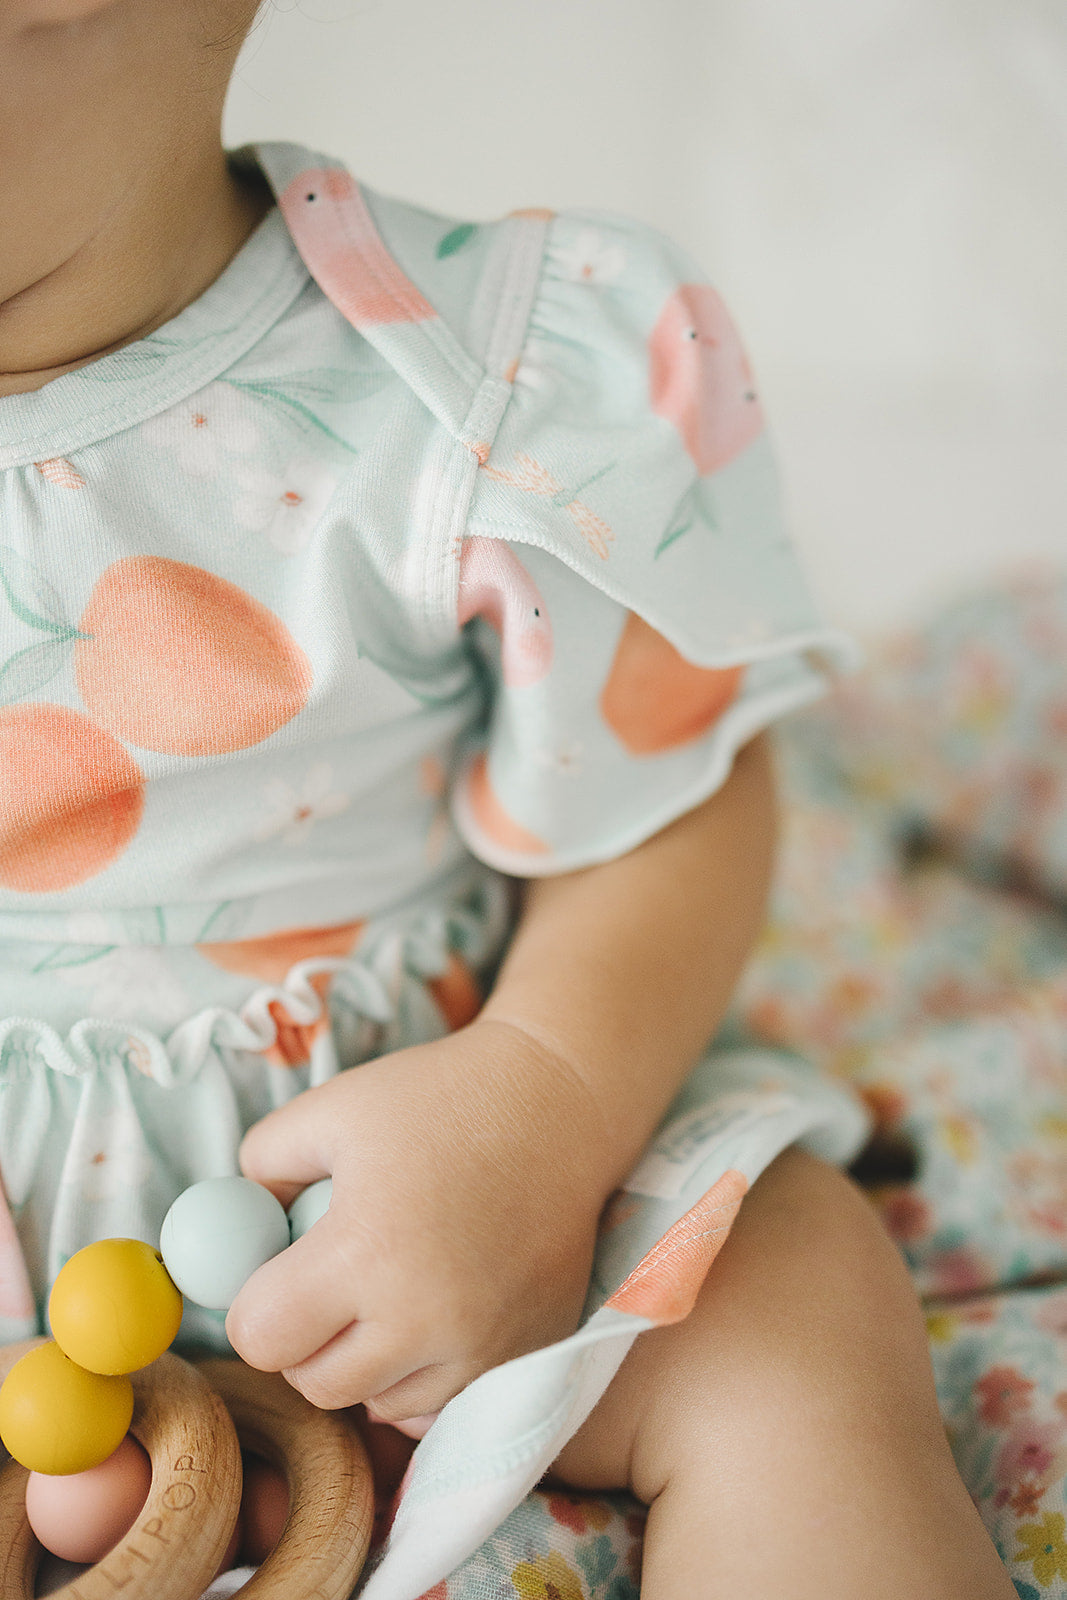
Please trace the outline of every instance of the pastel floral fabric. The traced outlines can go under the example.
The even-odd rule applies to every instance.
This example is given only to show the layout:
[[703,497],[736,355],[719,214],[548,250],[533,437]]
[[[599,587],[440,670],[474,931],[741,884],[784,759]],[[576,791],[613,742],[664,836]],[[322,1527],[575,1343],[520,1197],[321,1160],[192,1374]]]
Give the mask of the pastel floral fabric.
[[[232,158],[262,168],[278,203],[216,282],[163,328],[31,393],[0,398],[0,1181],[0,1331],[11,1339],[40,1325],[49,1284],[73,1250],[109,1233],[155,1240],[168,1203],[191,1181],[234,1171],[241,1133],[267,1110],[343,1068],[461,1026],[475,1014],[513,926],[514,897],[505,876],[558,872],[618,856],[715,791],[752,734],[821,694],[852,646],[818,617],[783,529],[759,397],[738,334],[717,292],[671,243],[625,218],[531,211],[484,225],[435,216],[367,192],[336,162],[291,145],[265,145]],[[788,1080],[788,1062],[735,1050],[737,1108],[718,1108],[707,1059],[682,1131],[666,1129],[636,1202],[611,1214],[581,1340],[529,1368],[535,1410],[580,1371],[588,1404],[641,1329],[684,1315],[754,1176],[793,1137],[836,1126],[842,1159],[866,1127],[854,1095]],[[525,1593],[569,1592],[618,1566],[608,1532],[595,1558],[528,1541],[507,1571]],[[377,1577],[411,1600],[399,1570],[422,1536],[408,1518],[426,1485],[417,1468]],[[498,1479],[459,1555],[465,1558],[541,1476],[520,1451],[525,1481]],[[218,1345],[222,1319],[190,1308],[183,1336]]]
[[824,692],[830,663],[850,660],[849,642],[818,619],[784,531],[758,394],[737,332],[718,294],[669,242],[625,219],[525,212],[492,224],[458,223],[367,192],[338,163],[291,145],[264,145],[233,158],[260,166],[279,202],[211,288],[162,329],[34,392],[0,401],[0,940],[70,941],[70,916],[91,911],[114,945],[141,941],[146,907],[157,911],[166,943],[255,937],[382,916],[431,892],[450,871],[559,872],[628,850],[723,783],[736,748],[762,726]]
[[[371,194],[333,159],[279,143],[233,155],[267,176],[278,203],[208,291],[154,333],[29,393],[0,398],[0,1170],[38,1307],[66,1255],[103,1231],[154,1237],[170,1197],[195,1178],[233,1170],[242,1130],[273,1106],[343,1067],[463,1025],[475,1014],[513,924],[513,895],[502,874],[552,873],[619,855],[715,790],[752,733],[821,693],[851,646],[818,618],[783,530],[762,412],[740,338],[717,293],[668,241],[626,219],[530,212],[475,225]],[[21,1291],[0,1312],[14,1328],[30,1316]]]
[[791,800],[772,923],[739,995],[739,1010],[762,1039],[799,1048],[813,1064],[861,1089],[879,1130],[861,1172],[925,1299],[939,1397],[957,1463],[1023,1600],[1067,1598],[1067,946],[1063,859],[1067,804],[1062,728],[1067,711],[1067,574],[1034,570],[992,589],[966,595],[929,624],[888,641],[826,707],[799,718],[780,741]]
[[460,1592],[465,1596],[516,1595],[525,1600],[582,1600],[594,1595],[605,1600],[636,1600],[639,1594],[641,1550],[645,1511],[626,1496],[580,1497],[561,1492],[535,1491],[491,1540],[480,1549],[458,1577],[440,1585],[435,1600]]

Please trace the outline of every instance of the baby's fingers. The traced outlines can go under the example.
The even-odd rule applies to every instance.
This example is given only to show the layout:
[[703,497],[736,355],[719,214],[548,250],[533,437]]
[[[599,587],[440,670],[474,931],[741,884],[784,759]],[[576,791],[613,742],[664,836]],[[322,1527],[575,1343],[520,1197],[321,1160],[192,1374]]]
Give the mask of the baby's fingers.
[[383,1324],[352,1323],[309,1358],[283,1370],[285,1379],[313,1404],[323,1409],[335,1409],[359,1403],[376,1394],[404,1385],[418,1374],[436,1375],[436,1366],[420,1367],[425,1358],[414,1342],[402,1342],[402,1338]]
[[331,1175],[331,1155],[328,1145],[328,1134],[332,1124],[319,1102],[317,1090],[308,1090],[251,1126],[238,1151],[243,1175],[269,1188],[286,1208],[304,1187]]
[[263,1265],[248,1279],[232,1304],[226,1320],[226,1331],[235,1351],[250,1365],[262,1371],[279,1371],[306,1359],[356,1319],[356,1305],[351,1270],[336,1248],[335,1230],[324,1217],[309,1233]]

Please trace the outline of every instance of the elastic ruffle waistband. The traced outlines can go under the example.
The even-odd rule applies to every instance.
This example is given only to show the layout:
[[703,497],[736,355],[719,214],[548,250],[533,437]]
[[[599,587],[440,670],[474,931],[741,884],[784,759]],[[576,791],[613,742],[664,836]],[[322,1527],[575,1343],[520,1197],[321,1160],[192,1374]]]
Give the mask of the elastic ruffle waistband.
[[[125,1064],[164,1087],[190,1082],[210,1055],[225,1058],[232,1053],[267,1054],[279,1042],[278,1012],[297,1027],[309,1027],[328,1016],[329,1000],[314,986],[314,979],[327,975],[349,1009],[367,1022],[387,1025],[395,1020],[405,985],[426,983],[446,971],[450,958],[458,952],[475,967],[496,953],[506,929],[508,914],[506,894],[490,892],[478,908],[456,905],[425,910],[410,926],[367,930],[358,953],[345,957],[311,957],[293,965],[280,983],[258,985],[238,1011],[221,1005],[206,1007],[179,1024],[165,1036],[129,1021],[88,1017],[75,1022],[64,1038],[52,1024],[31,1015],[0,1018],[0,1077],[18,1074],[39,1064],[66,1076],[81,1077],[108,1062]],[[329,1028],[315,1042],[327,1054],[334,1049]],[[320,1063],[328,1076],[337,1063]]]

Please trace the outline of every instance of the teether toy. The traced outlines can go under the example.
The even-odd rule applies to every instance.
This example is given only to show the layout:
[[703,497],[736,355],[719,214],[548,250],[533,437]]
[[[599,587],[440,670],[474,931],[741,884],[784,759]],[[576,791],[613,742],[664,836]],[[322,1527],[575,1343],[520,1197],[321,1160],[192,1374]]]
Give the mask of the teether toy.
[[[200,1304],[224,1310],[253,1271],[307,1231],[327,1209],[332,1191],[329,1179],[312,1187],[294,1219],[288,1217],[269,1191],[242,1178],[208,1179],[181,1194],[164,1221],[160,1252],[138,1240],[104,1239],[76,1253],[57,1276],[48,1307],[55,1341],[33,1341],[0,1353],[0,1435],[15,1459],[0,1473],[0,1594],[11,1600],[31,1596],[38,1551],[30,1524],[53,1552],[71,1560],[97,1560],[97,1567],[58,1593],[72,1600],[92,1600],[121,1588],[131,1600],[193,1600],[233,1550],[240,1497],[240,1459],[229,1423],[186,1363],[164,1353],[181,1325],[181,1288]],[[359,1440],[343,1418],[316,1411],[277,1376],[265,1377],[234,1362],[211,1362],[205,1367],[233,1413],[243,1444],[282,1471],[288,1484],[288,1515],[277,1485],[267,1522],[285,1520],[282,1536],[244,1593],[287,1600],[339,1600],[348,1595],[365,1556],[372,1513],[371,1473]],[[149,1585],[147,1569],[155,1564],[135,1538],[167,1545],[159,1510],[189,1510],[209,1484],[213,1509],[194,1564],[180,1563],[180,1587],[170,1587],[173,1563]],[[189,1413],[172,1424],[196,1425],[200,1450],[211,1447],[211,1472],[194,1451],[167,1449],[172,1471],[190,1475],[161,1487],[160,1447],[166,1433],[164,1406],[178,1403]],[[13,1517],[11,1484],[20,1482],[22,1521],[5,1555],[1,1540]],[[321,1534],[334,1526],[343,1549],[323,1548]],[[211,1475],[230,1474],[221,1501]],[[144,1562],[144,1586],[132,1576]],[[17,1570],[18,1594],[6,1581]],[[125,1558],[129,1570],[120,1582],[119,1565]],[[150,1467],[137,1440],[150,1451]],[[220,1522],[216,1499],[227,1513]]]
[[267,1188],[237,1176],[204,1180],[185,1190],[174,1202],[163,1221],[160,1248],[164,1264],[179,1289],[198,1305],[226,1311],[249,1275],[290,1244],[289,1224],[282,1206]]
[[134,1437],[128,1433],[113,1453],[96,1467],[75,1475],[61,1476],[30,1473],[26,1489],[26,1514],[33,1532],[46,1549],[65,1560],[84,1564],[98,1562],[132,1527],[147,1498],[153,1473],[147,1453]]
[[27,1469],[48,1474],[75,1474],[101,1463],[119,1446],[129,1427],[135,1401],[128,1376],[105,1376],[87,1371],[75,1363],[51,1340],[30,1348],[10,1370],[0,1390],[0,1437],[15,1460]]
[[[149,1494],[133,1530],[95,1567],[57,1592],[61,1600],[107,1600],[120,1592],[128,1600],[140,1593],[145,1600],[195,1600],[214,1575],[225,1552],[237,1515],[240,1497],[240,1456],[235,1432],[221,1400],[193,1368],[169,1352],[131,1379],[99,1381],[131,1383],[135,1402],[132,1430],[152,1459],[152,1480]],[[27,1473],[13,1460],[0,1471],[0,1592],[6,1600],[30,1600],[41,1551],[28,1523],[25,1502]],[[20,1359],[49,1347],[39,1339],[0,1351],[0,1372],[9,1372]]]
[[[249,1275],[290,1244],[290,1220],[268,1189],[238,1176],[200,1181],[179,1195],[164,1219],[160,1252],[140,1240],[106,1239],[87,1246],[69,1259],[57,1276],[48,1305],[55,1340],[12,1371],[0,1391],[0,1437],[13,1456],[31,1471],[47,1474],[76,1474],[103,1463],[125,1435],[132,1409],[132,1391],[123,1376],[150,1364],[172,1344],[182,1321],[182,1290],[199,1305],[226,1310]],[[309,1228],[329,1203],[330,1183],[326,1179],[305,1207],[299,1233]]]
[[126,1374],[148,1365],[173,1343],[182,1319],[182,1298],[158,1251],[136,1239],[105,1239],[83,1248],[67,1261],[55,1279],[48,1305],[49,1322],[57,1344],[70,1359],[92,1372],[103,1374]]
[[[57,1600],[197,1600],[223,1562],[237,1518],[241,1494],[240,1445],[278,1466],[288,1482],[290,1506],[282,1537],[241,1593],[243,1600],[348,1600],[367,1554],[373,1517],[373,1488],[369,1463],[360,1437],[345,1414],[318,1411],[276,1374],[261,1374],[232,1359],[211,1359],[197,1368],[169,1352],[132,1378],[135,1406],[131,1430],[151,1458],[152,1476],[148,1497],[128,1534],[97,1564],[55,1592]],[[41,1552],[25,1512],[27,1472],[13,1460],[0,1470],[0,1593],[4,1600],[31,1600]],[[44,1344],[36,1341],[0,1350],[0,1378],[25,1354]]]
[[302,1190],[289,1207],[288,1216],[290,1235],[293,1242],[308,1232],[313,1225],[325,1215],[332,1197],[332,1179],[326,1178],[315,1183]]
[[[280,1374],[262,1374],[234,1360],[208,1359],[199,1368],[227,1405],[242,1445],[279,1468],[289,1484],[290,1509],[282,1537],[241,1594],[244,1600],[348,1600],[364,1563],[369,1545],[374,1512],[373,1479],[365,1448],[350,1419],[344,1413],[319,1411],[288,1385]],[[122,1600],[141,1600],[135,1595]]]

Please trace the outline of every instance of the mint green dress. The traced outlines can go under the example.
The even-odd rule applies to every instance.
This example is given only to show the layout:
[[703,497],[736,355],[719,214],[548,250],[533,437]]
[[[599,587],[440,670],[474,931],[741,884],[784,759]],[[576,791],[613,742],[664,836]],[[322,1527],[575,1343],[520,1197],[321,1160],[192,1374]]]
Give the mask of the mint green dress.
[[[233,158],[262,165],[279,200],[217,282],[155,333],[27,394],[0,399],[0,1173],[12,1217],[0,1230],[0,1331],[10,1338],[39,1325],[49,1284],[71,1252],[116,1233],[153,1239],[175,1194],[199,1178],[234,1171],[241,1133],[269,1109],[342,1068],[460,1026],[475,1013],[513,922],[512,880],[600,863],[635,847],[722,785],[738,747],[782,714],[818,696],[850,646],[818,619],[784,531],[760,404],[738,335],[717,293],[676,248],[639,224],[592,212],[523,213],[486,225],[444,218],[367,192],[335,162],[290,145],[266,145]],[[189,1313],[189,1336],[222,1338],[212,1313]]]

